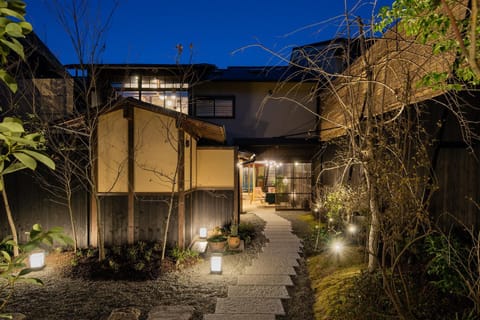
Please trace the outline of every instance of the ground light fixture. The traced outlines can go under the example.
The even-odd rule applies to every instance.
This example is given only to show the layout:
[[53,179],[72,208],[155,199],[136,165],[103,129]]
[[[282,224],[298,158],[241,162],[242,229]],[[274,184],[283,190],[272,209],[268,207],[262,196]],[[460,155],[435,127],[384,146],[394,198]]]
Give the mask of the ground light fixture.
[[210,273],[213,274],[222,274],[222,254],[218,253],[212,253],[210,260]]
[[44,250],[37,250],[29,254],[29,264],[31,269],[40,269],[44,267],[45,265],[45,254],[46,254]]
[[205,227],[201,227],[199,230],[199,236],[202,240],[203,239],[207,238],[207,228]]
[[333,252],[337,255],[340,255],[342,252],[344,248],[344,245],[342,241],[337,239],[338,240],[333,241],[331,245],[331,248]]
[[353,235],[354,234],[357,232],[357,226],[353,224],[350,224],[347,229],[348,232]]

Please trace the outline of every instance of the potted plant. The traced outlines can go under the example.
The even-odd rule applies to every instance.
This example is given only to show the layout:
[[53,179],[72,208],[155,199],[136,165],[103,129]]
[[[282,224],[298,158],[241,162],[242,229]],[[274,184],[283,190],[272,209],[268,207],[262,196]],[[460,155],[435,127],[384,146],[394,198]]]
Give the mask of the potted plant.
[[230,233],[228,239],[228,245],[230,249],[235,249],[239,247],[241,242],[240,238],[238,234],[238,224],[232,224],[230,227]]
[[225,235],[221,234],[217,234],[212,236],[207,239],[210,250],[215,251],[223,251],[227,243],[227,238]]

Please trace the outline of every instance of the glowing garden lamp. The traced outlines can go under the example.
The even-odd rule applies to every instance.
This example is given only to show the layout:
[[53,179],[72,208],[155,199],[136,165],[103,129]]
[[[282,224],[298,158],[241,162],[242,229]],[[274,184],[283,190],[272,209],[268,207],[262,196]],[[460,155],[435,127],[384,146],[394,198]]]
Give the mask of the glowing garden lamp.
[[350,234],[354,235],[357,231],[357,226],[353,224],[350,224],[347,229]]
[[344,246],[342,242],[338,240],[332,243],[332,249],[335,254],[340,255],[343,250]]
[[45,251],[43,250],[39,250],[41,251],[36,251],[32,252],[29,256],[29,264],[31,269],[40,269],[44,267],[45,265]]
[[199,237],[203,239],[207,238],[207,228],[205,227],[201,227],[199,230]]
[[212,253],[210,260],[210,273],[213,274],[222,274],[222,255],[217,253]]

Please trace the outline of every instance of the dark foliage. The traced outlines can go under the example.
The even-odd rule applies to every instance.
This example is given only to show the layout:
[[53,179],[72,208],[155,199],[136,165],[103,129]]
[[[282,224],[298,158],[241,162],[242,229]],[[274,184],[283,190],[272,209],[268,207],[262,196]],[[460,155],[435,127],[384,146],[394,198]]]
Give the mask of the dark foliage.
[[106,259],[102,261],[98,261],[98,249],[89,248],[79,250],[72,262],[71,276],[76,277],[95,280],[125,280],[140,281],[157,278],[160,274],[161,270],[161,244],[157,243],[149,243],[140,241],[133,245],[115,246],[106,249]]
[[[398,293],[403,297],[409,297],[409,303],[405,302],[404,306],[408,306],[411,314],[414,319],[423,320],[435,320],[462,319],[466,316],[465,311],[470,309],[470,302],[465,298],[452,293],[442,292],[427,279],[423,273],[410,272],[403,275],[407,285],[406,290],[409,292],[404,292],[405,288],[401,286],[399,278],[396,284]],[[338,311],[338,319],[396,319],[396,314],[394,306],[385,294],[383,287],[383,282],[381,272],[373,273],[364,272],[354,279],[353,289],[346,292],[346,306]]]

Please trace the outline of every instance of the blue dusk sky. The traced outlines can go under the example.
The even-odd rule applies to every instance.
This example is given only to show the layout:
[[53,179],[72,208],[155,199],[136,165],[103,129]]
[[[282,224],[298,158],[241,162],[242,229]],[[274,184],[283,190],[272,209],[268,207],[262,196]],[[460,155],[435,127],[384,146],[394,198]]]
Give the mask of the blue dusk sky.
[[[222,68],[229,66],[250,66],[273,65],[280,63],[272,54],[256,46],[260,44],[287,58],[292,47],[331,39],[345,32],[344,12],[346,4],[349,10],[356,8],[351,17],[359,16],[370,21],[373,6],[376,13],[380,7],[391,4],[394,0],[297,0],[293,1],[275,0],[208,0],[185,0],[181,1],[145,0],[120,0],[105,36],[105,49],[97,63],[130,63],[172,64],[176,62],[177,44],[182,44],[184,48],[181,63],[210,63]],[[78,60],[67,34],[59,23],[55,13],[51,6],[52,0],[27,0],[27,20],[32,23],[34,30],[63,64],[77,63]],[[100,18],[95,20],[104,20],[114,0],[88,0],[91,4],[91,15],[97,15],[97,6],[101,6]],[[72,0],[56,0],[64,5]],[[193,52],[188,49],[193,44]]]

